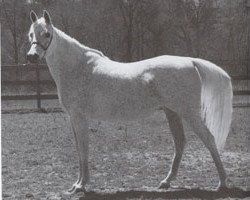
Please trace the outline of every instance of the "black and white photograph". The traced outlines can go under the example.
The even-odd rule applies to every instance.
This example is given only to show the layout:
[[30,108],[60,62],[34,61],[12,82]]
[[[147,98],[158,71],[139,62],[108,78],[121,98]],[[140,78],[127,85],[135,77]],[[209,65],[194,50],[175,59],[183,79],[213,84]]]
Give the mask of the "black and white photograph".
[[8,200],[121,200],[212,199],[227,200],[250,199],[250,24],[250,0],[0,0],[1,38],[1,199]]

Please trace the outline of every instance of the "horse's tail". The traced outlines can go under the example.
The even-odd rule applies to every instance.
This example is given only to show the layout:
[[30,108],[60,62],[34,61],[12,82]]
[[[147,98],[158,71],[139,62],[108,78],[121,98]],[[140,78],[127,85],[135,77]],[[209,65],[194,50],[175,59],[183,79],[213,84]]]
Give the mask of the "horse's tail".
[[202,85],[201,98],[201,112],[202,118],[208,128],[214,136],[216,145],[219,151],[223,149],[229,132],[232,116],[232,99],[233,95],[232,90],[231,79],[227,73],[217,66],[211,62],[200,59],[194,59],[193,62],[198,71],[201,78]]

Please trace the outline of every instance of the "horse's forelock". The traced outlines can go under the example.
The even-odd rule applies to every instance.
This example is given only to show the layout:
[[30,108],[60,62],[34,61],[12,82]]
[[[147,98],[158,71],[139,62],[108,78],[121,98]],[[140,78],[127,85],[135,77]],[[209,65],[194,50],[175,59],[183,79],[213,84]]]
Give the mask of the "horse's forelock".
[[42,17],[37,20],[37,24],[46,25],[45,19],[46,18]]
[[43,17],[39,19],[38,18],[37,22],[33,23],[31,26],[30,31],[33,31],[33,33],[37,34],[37,31],[44,30],[46,30],[46,25],[45,20]]

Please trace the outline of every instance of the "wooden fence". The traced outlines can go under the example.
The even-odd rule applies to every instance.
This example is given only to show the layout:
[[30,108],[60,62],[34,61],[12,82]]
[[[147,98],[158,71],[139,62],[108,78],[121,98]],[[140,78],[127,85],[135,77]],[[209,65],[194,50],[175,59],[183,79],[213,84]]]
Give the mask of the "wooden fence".
[[2,95],[1,97],[2,101],[11,100],[36,100],[37,104],[37,109],[41,109],[41,102],[42,100],[53,99],[58,99],[58,95],[56,94],[42,94],[41,87],[43,85],[51,85],[55,86],[55,81],[54,83],[53,79],[49,80],[41,80],[40,73],[41,70],[49,71],[47,65],[43,64],[25,64],[23,65],[6,65],[2,66],[2,73],[8,71],[20,71],[18,70],[33,72],[35,79],[31,80],[2,80],[1,82],[2,86],[17,86],[15,87],[27,85],[28,86],[35,86],[36,88],[36,93],[27,95],[26,94],[20,95]]
[[[44,94],[40,88],[44,85],[55,87],[55,83],[51,77],[49,79],[45,80],[41,80],[41,76],[40,74],[41,70],[47,71],[48,73],[48,69],[47,65],[43,64],[25,64],[23,65],[3,65],[2,68],[2,82],[1,80],[2,87],[7,87],[12,86],[16,87],[25,86],[35,86],[36,90],[37,91],[33,94],[25,95],[27,94],[12,95],[8,95],[2,94],[1,99],[3,100],[1,101],[16,100],[36,100],[37,104],[37,109],[42,109],[41,102],[43,100],[54,99],[58,99],[57,93],[53,94]],[[16,70],[17,74],[21,71],[24,72],[33,72],[34,79],[32,80],[18,80],[17,75],[14,80],[5,80],[4,78],[4,74],[9,72],[8,71],[13,74]],[[237,95],[243,96],[250,95],[250,91],[248,87],[248,81],[250,80],[250,76],[244,75],[239,75],[235,76],[231,75],[233,82],[236,81],[246,81],[247,86],[245,90],[240,89],[234,90],[232,94]],[[246,105],[233,105],[236,106],[240,106],[249,107],[250,105],[248,102]]]

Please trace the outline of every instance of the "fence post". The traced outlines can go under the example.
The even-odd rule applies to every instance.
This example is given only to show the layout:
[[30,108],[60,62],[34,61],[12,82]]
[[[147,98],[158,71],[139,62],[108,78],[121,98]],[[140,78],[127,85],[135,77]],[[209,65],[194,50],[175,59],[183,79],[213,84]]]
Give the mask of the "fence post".
[[36,64],[36,71],[35,69],[36,73],[36,85],[37,99],[37,106],[38,110],[41,110],[41,97],[40,82],[40,70],[38,64]]

